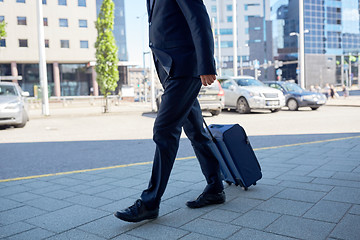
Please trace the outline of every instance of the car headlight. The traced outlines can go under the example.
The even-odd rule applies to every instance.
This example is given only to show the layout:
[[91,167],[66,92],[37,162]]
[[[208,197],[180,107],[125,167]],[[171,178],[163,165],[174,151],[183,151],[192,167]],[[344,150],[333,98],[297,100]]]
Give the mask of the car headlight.
[[15,102],[11,102],[6,105],[5,109],[16,109],[20,107],[20,102],[14,101]]
[[249,92],[249,95],[252,97],[256,97],[254,96],[261,97],[262,97],[261,93],[257,92]]

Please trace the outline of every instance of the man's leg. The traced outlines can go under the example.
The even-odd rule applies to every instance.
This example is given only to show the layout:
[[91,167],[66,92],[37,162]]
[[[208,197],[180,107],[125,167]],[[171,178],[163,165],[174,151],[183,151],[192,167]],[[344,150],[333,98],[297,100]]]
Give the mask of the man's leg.
[[182,127],[196,99],[201,86],[201,82],[199,78],[187,77],[181,78],[169,78],[163,83],[164,87],[164,93],[162,97],[162,101],[160,107],[154,126],[154,134],[153,139],[156,144],[156,148],[153,165],[152,174],[148,188],[142,193],[141,198],[147,208],[150,209],[158,208],[163,194],[167,185],[171,170],[173,166],[178,148]]

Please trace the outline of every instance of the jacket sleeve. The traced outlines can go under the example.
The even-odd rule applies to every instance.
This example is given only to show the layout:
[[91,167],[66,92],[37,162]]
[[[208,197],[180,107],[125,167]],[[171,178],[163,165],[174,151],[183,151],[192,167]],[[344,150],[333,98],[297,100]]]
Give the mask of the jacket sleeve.
[[195,48],[197,58],[198,74],[203,75],[216,74],[216,71],[214,57],[214,41],[210,23],[210,20],[205,7],[202,0],[176,0],[177,3],[186,19],[188,25],[190,29]]

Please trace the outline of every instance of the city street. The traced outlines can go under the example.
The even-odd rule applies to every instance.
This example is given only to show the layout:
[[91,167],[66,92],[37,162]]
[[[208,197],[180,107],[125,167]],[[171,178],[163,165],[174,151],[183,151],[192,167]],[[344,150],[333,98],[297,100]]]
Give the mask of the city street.
[[[102,115],[100,106],[80,105],[73,104],[66,107],[52,106],[50,118],[41,116],[41,111],[37,108],[30,110],[31,119],[25,128],[21,129],[11,128],[0,130],[0,146],[1,158],[0,179],[4,179],[88,169],[140,162],[152,161],[154,146],[152,139],[152,128],[156,113],[151,113],[151,105],[142,103],[128,103],[124,102],[117,106],[113,106],[110,113]],[[312,111],[308,108],[303,108],[296,112],[292,112],[285,109],[277,113],[272,113],[265,111],[259,111],[246,115],[225,111],[213,118],[209,113],[203,113],[208,124],[227,124],[238,123],[245,128],[254,148],[276,146],[352,136],[360,134],[360,107],[325,106],[316,111]],[[177,157],[189,157],[194,156],[191,145],[184,134]]]

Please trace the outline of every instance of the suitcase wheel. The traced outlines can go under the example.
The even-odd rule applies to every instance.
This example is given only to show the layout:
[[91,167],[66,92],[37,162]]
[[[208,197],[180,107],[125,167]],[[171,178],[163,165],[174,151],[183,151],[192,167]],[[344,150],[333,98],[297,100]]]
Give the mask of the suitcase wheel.
[[232,182],[228,181],[225,182],[230,186],[232,185]]
[[249,189],[246,187],[242,187],[243,190],[246,191]]
[[253,185],[255,186],[257,184],[256,181]]

